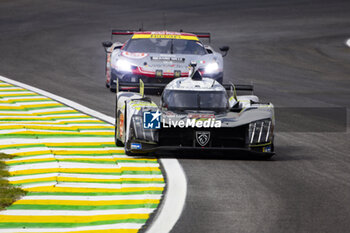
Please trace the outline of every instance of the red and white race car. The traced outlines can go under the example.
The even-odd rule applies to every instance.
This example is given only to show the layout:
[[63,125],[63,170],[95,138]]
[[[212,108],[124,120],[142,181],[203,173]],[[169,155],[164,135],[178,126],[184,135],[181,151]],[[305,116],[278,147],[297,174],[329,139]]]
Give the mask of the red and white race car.
[[223,78],[223,56],[225,56],[229,48],[227,45],[220,48],[223,54],[216,52],[208,45],[204,45],[198,38],[208,38],[210,41],[210,33],[190,33],[162,31],[143,31],[121,30],[112,30],[112,35],[126,35],[131,37],[123,43],[106,41],[102,43],[106,53],[106,67],[105,71],[106,81],[106,85],[111,91],[115,91],[115,84],[117,79],[124,83],[138,83],[141,78],[144,83],[168,83],[175,78],[182,77],[189,77],[190,63],[195,61],[203,77],[213,78],[222,84]]

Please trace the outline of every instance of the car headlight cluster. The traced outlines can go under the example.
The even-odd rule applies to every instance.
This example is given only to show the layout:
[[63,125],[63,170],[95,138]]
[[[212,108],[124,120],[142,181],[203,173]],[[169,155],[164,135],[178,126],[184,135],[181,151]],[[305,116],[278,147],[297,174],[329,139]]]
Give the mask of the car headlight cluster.
[[204,73],[209,74],[215,73],[219,72],[219,66],[217,62],[212,62],[205,66],[204,71]]
[[133,65],[129,62],[123,59],[118,59],[115,64],[116,69],[119,71],[128,72],[132,72],[132,69]]
[[273,125],[271,119],[263,119],[265,120],[261,120],[253,122],[249,124],[248,133],[248,143],[251,144],[258,144],[270,142],[272,140],[273,132]]
[[135,138],[136,139],[148,141],[152,141],[154,142],[158,141],[158,134],[157,130],[151,129],[144,129],[142,116],[138,115],[134,115],[132,118],[131,132],[132,130]]

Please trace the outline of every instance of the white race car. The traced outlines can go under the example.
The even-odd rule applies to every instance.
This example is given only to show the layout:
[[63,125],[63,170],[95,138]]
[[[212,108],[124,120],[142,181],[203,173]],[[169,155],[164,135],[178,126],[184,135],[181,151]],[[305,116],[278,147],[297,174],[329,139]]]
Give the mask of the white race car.
[[[168,83],[174,79],[180,77],[188,77],[191,62],[195,60],[198,64],[198,68],[203,77],[213,78],[222,84],[223,78],[223,55],[224,57],[229,49],[227,45],[220,48],[224,55],[215,51],[208,45],[204,45],[198,38],[205,38],[210,39],[210,33],[190,33],[162,31],[141,31],[119,30],[112,30],[112,35],[128,35],[131,37],[125,42],[102,42],[106,52],[106,67],[105,71],[106,79],[106,86],[115,91],[115,82],[117,79],[121,82],[126,83],[138,83],[140,79],[145,83]],[[131,87],[123,86],[124,90]]]

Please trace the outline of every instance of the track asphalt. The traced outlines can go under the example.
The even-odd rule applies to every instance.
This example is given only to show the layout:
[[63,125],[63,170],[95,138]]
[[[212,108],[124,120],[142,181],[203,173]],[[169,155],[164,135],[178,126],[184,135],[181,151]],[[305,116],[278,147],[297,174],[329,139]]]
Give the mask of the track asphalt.
[[[278,107],[317,107],[321,108],[344,107],[349,116],[350,98],[350,48],[344,44],[350,37],[350,2],[339,0],[331,1],[301,0],[283,1],[271,0],[261,1],[253,0],[183,1],[145,1],[79,0],[49,1],[3,0],[0,5],[0,74],[73,100],[110,116],[114,115],[114,95],[104,87],[104,52],[100,42],[110,39],[110,29],[137,29],[143,24],[144,28],[154,30],[162,29],[192,31],[208,31],[212,33],[212,46],[216,49],[223,44],[231,47],[225,61],[225,80],[243,84],[252,82],[255,86],[255,93],[264,101],[271,101]],[[277,155],[270,161],[213,156],[191,156],[178,158],[187,176],[188,184],[188,193],[184,212],[172,232],[176,233],[195,232],[260,232],[273,233],[348,232],[350,228],[350,164],[349,125],[341,132],[287,132],[278,130],[279,125],[285,124],[293,126],[293,114],[282,122],[277,118],[276,151]],[[319,122],[314,126],[322,128],[323,124]]]

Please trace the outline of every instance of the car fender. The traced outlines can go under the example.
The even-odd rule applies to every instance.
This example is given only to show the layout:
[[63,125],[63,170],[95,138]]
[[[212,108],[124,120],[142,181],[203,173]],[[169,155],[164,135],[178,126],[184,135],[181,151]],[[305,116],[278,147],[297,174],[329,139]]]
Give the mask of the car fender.
[[237,99],[241,105],[241,108],[245,108],[251,106],[252,101],[253,102],[257,103],[259,102],[259,98],[257,96],[253,95],[240,95],[242,96],[237,96]]
[[213,55],[214,57],[214,58],[218,64],[220,68],[221,71],[223,71],[223,67],[224,63],[223,59],[222,54],[214,51]]
[[222,123],[221,127],[237,127],[239,126],[248,124],[259,120],[269,119],[273,120],[272,121],[273,126],[275,124],[274,113],[274,109],[272,104],[254,104],[249,107],[244,108],[238,113],[234,112],[230,112],[226,114],[219,116],[217,116],[217,120],[220,120]]
[[117,124],[116,127],[120,127],[118,131],[122,132],[122,137],[118,139],[120,139],[124,144],[125,142],[125,136],[126,136],[128,132],[127,131],[128,127],[125,125],[128,125],[128,120],[126,117],[128,117],[128,113],[125,111],[127,108],[127,103],[133,98],[141,98],[141,95],[137,93],[129,92],[119,92],[117,93],[116,102],[116,107],[117,105],[116,114],[117,112],[116,116],[119,112],[119,117],[123,119],[122,125],[120,121],[118,126]]

